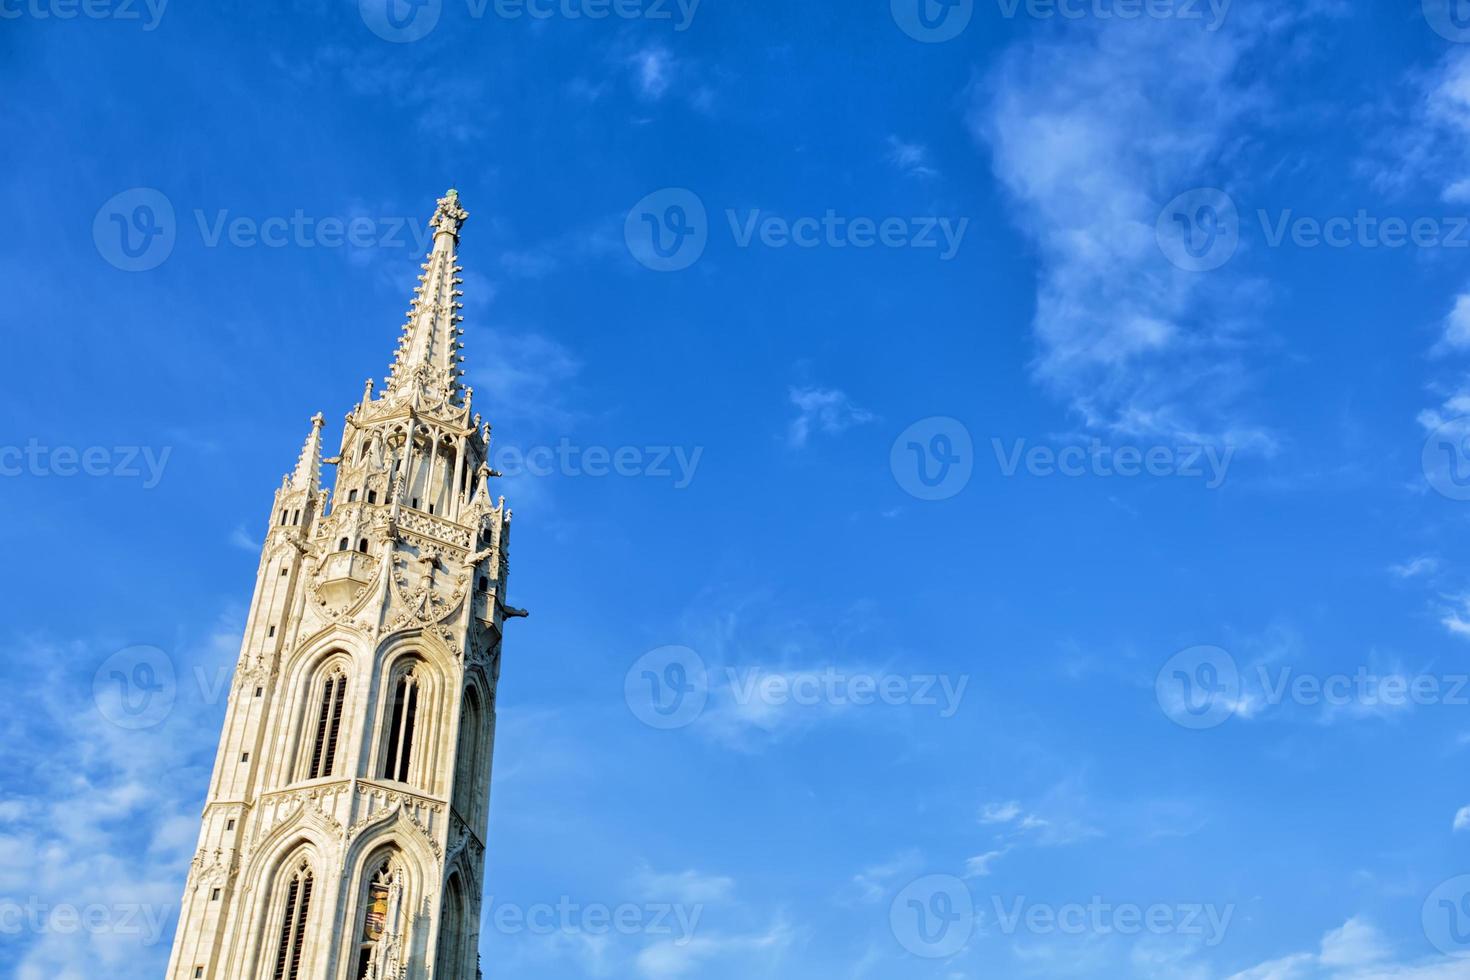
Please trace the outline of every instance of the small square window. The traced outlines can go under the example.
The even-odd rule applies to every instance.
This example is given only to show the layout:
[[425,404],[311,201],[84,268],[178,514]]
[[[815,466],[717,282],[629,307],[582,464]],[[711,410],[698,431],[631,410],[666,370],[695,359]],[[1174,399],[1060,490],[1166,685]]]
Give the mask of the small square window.
[[212,890],[211,901],[219,901],[221,894],[221,890],[217,888]]
[[288,575],[288,568],[283,566],[279,572],[280,577],[284,577]]
[[258,686],[255,690],[254,695],[257,699],[263,696],[263,688]]
[[250,760],[250,753],[247,752],[242,755],[242,763],[248,763]]
[[273,625],[269,627],[268,634],[269,637],[274,637],[276,633],[276,627]]
[[227,831],[233,831],[236,826],[236,820],[230,819],[227,823],[226,827]]
[[367,499],[368,503],[373,504],[377,503],[377,495],[375,490],[369,490],[368,492]]
[[196,978],[203,978],[203,966],[196,966],[193,976]]

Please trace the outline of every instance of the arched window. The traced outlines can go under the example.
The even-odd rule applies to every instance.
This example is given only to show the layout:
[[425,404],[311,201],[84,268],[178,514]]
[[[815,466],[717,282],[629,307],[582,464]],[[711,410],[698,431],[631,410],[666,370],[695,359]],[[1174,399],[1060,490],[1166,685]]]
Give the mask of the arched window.
[[471,687],[465,693],[461,713],[454,796],[455,806],[462,818],[473,828],[480,830],[479,819],[480,779],[483,725],[480,698],[475,688]]
[[276,965],[272,974],[273,980],[295,980],[299,978],[311,901],[313,878],[310,868],[303,859],[294,872],[286,891],[276,958]]
[[378,957],[378,976],[384,975],[383,970],[395,964],[380,962],[385,959],[397,960],[395,944],[399,938],[395,933],[400,910],[393,906],[401,900],[401,886],[390,856],[381,863],[369,884],[365,895],[361,929],[358,940],[356,970],[353,975],[354,980],[368,977],[374,965],[374,956]]
[[440,930],[440,950],[435,971],[437,975],[450,976],[462,975],[459,969],[463,959],[466,930],[465,915],[465,906],[462,883],[459,874],[451,875],[446,885]]
[[349,550],[350,546],[349,538],[344,537],[340,539],[338,550],[341,551],[345,551]]
[[405,782],[409,781],[416,722],[417,718],[420,684],[414,669],[410,669],[398,677],[395,685],[387,735],[387,746],[382,772],[382,778]]
[[347,677],[344,669],[338,664],[328,675],[322,689],[311,757],[307,775],[308,780],[333,775],[347,686]]
[[359,540],[358,551],[364,554],[368,553],[369,547],[369,542],[367,538],[363,538]]

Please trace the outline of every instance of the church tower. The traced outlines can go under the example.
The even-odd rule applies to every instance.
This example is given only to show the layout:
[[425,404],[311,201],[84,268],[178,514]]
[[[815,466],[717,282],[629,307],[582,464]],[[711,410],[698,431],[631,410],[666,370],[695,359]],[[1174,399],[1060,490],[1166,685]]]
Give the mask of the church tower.
[[[276,491],[195,855],[186,886],[167,980],[475,980],[497,687],[504,622],[525,613],[505,604],[511,513],[490,495],[490,429],[471,408],[473,391],[461,385],[461,281],[455,254],[466,213],[453,189],[438,204],[430,225],[434,233],[384,391],[375,395],[372,381],[347,417],[337,457],[322,460],[323,417],[316,415],[296,465]],[[336,466],[332,492],[320,485],[322,463]]]

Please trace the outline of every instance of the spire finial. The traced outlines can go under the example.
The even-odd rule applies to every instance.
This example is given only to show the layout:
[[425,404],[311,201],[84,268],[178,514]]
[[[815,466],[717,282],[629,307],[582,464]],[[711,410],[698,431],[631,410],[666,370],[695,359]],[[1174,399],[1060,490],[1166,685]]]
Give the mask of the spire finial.
[[459,353],[463,303],[455,251],[461,228],[468,215],[460,204],[457,190],[451,187],[437,203],[429,225],[435,232],[432,247],[416,287],[387,385],[387,396],[421,394],[423,402],[430,404],[454,404],[456,408],[463,409],[460,363],[463,359]]

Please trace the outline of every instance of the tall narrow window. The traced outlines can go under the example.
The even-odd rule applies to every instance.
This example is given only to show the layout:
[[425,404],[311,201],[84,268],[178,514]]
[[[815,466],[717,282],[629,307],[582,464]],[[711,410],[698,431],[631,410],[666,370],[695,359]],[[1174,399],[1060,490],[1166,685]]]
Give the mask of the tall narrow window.
[[382,774],[383,778],[407,782],[409,777],[419,692],[419,682],[411,669],[399,677],[396,684],[390,715],[387,747]]
[[345,698],[347,679],[341,667],[336,667],[328,676],[322,689],[312,753],[307,778],[313,779],[333,775]]
[[369,885],[363,916],[363,926],[359,941],[359,952],[357,968],[354,977],[359,980],[368,976],[374,950],[379,944],[387,925],[390,895],[392,890],[393,876],[389,861],[385,861]]
[[479,798],[481,733],[482,726],[479,695],[473,687],[466,691],[461,712],[458,755],[456,772],[454,804],[462,818],[475,828],[479,827],[478,802]]
[[287,890],[273,980],[299,980],[312,891],[313,880],[310,868],[303,863],[295,872]]

